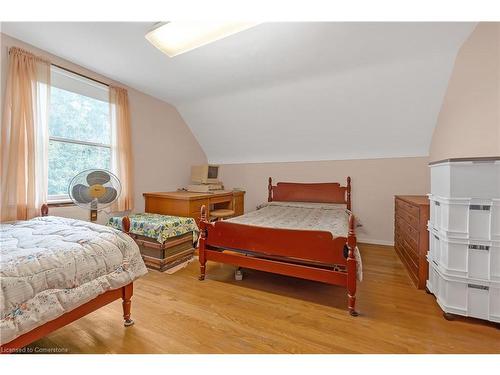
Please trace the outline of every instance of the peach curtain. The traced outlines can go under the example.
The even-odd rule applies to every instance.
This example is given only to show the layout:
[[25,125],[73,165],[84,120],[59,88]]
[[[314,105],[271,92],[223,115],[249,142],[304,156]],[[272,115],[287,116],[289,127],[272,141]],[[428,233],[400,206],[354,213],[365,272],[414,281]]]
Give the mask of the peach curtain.
[[114,205],[112,206],[112,210],[117,211],[125,211],[132,210],[134,205],[133,188],[133,172],[131,138],[129,105],[127,89],[111,86],[109,88],[111,121],[112,133],[112,171],[120,180],[122,188],[121,193]]
[[50,91],[50,63],[28,52],[18,48],[12,47],[9,51],[9,63],[1,128],[0,155],[1,159],[0,164],[1,188],[0,221],[21,220],[26,220],[39,215],[41,205],[46,202],[47,194],[48,136],[48,115]]

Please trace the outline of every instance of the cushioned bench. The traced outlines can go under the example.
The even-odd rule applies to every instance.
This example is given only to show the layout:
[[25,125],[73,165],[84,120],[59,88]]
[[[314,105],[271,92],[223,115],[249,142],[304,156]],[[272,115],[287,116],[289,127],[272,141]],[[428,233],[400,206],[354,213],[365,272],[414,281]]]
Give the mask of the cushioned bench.
[[138,213],[127,216],[116,216],[109,219],[107,225],[116,229],[122,230],[131,236],[139,246],[143,258],[146,265],[150,268],[162,271],[169,269],[192,258],[194,253],[199,233],[195,220],[191,218],[147,213]]

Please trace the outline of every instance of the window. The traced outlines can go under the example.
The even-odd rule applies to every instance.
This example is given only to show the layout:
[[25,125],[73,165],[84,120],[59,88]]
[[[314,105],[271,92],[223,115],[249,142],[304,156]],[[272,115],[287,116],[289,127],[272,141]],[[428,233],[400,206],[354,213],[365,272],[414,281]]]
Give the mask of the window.
[[51,85],[49,119],[48,125],[49,133],[48,168],[48,195],[49,201],[63,201],[69,199],[68,192],[69,183],[74,176],[84,170],[94,168],[111,169],[111,133],[109,101],[109,90],[106,86],[53,66],[51,70]]

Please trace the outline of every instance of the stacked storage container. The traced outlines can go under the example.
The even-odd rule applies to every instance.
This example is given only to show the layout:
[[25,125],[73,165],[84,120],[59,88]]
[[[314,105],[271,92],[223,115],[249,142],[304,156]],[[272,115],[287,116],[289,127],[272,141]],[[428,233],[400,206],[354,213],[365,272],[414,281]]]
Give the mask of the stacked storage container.
[[429,279],[426,286],[436,297],[438,303],[445,312],[493,321],[500,322],[500,158],[476,158],[472,159],[452,159],[431,164],[430,222],[428,226],[430,239],[428,256],[429,268]]

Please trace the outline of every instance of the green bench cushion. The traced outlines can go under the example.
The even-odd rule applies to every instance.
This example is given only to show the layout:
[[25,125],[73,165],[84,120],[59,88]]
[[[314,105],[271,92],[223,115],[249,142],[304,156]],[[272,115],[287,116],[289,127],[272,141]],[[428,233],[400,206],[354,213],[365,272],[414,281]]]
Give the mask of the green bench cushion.
[[[193,233],[193,243],[197,242],[199,231],[196,223],[193,218],[173,216],[148,213],[137,213],[128,216],[130,220],[130,233],[143,236],[154,239],[160,243],[164,243],[167,239],[179,236],[191,232]],[[116,229],[122,230],[122,216],[116,216],[109,219],[107,225]]]

